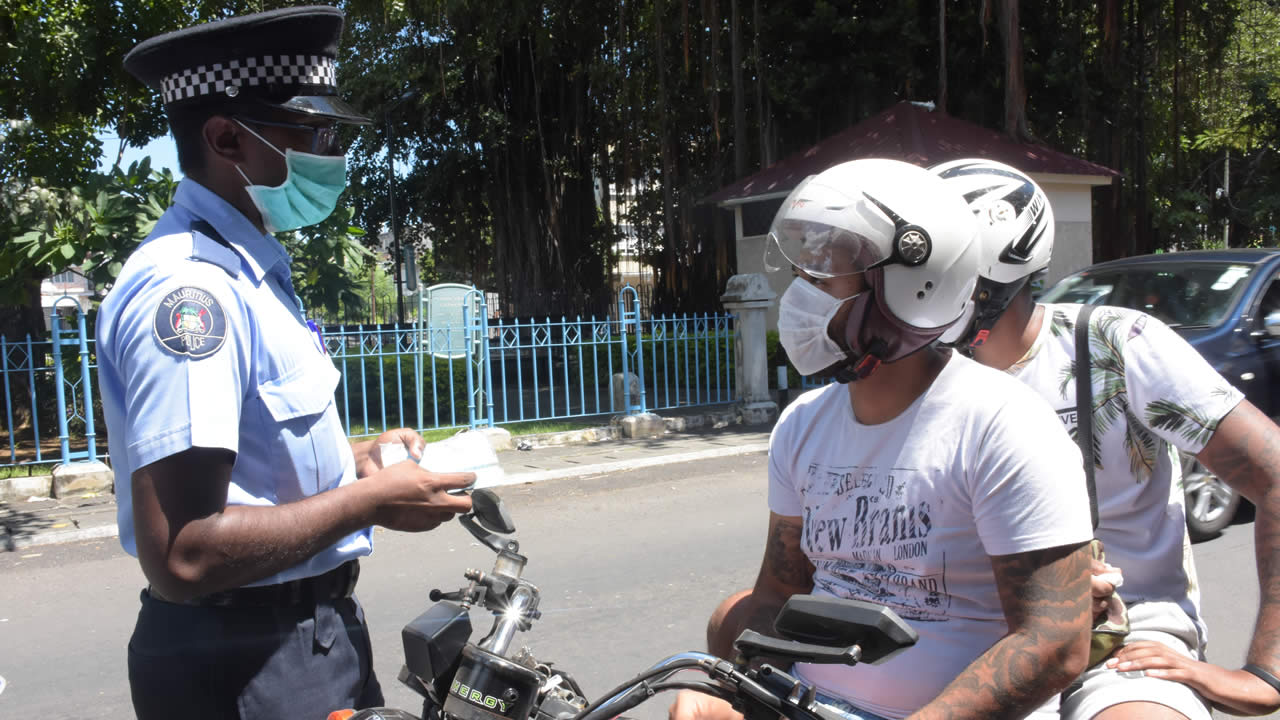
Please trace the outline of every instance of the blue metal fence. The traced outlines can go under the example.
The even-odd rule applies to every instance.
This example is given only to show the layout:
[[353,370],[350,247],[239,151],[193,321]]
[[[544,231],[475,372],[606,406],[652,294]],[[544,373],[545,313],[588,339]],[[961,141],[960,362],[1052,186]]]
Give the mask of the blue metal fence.
[[[324,343],[342,377],[334,400],[349,437],[368,437],[402,425],[419,429],[474,427],[670,409],[729,402],[734,399],[734,317],[715,313],[645,316],[634,288],[623,289],[616,312],[597,318],[490,319],[484,293],[469,286],[452,285],[423,289],[417,323],[392,326],[339,326],[324,329]],[[0,377],[5,403],[1,439],[8,451],[0,454],[0,466],[99,459],[97,429],[104,427],[94,411],[92,341],[83,316],[77,312],[69,325],[56,315],[50,340],[11,342],[0,337]]]
[[[3,423],[0,428],[0,467],[99,459],[96,428],[101,426],[100,408],[94,401],[92,377],[96,367],[85,317],[70,298],[59,299],[52,311],[52,330],[49,340],[33,340],[28,334],[22,341],[12,341],[0,335],[0,389],[3,393]],[[64,318],[57,309],[70,305],[75,309],[69,318]]]

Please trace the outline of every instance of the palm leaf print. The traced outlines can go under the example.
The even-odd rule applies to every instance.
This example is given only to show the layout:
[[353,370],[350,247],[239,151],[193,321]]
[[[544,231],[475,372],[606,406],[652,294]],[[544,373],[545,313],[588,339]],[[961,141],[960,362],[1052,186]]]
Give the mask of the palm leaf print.
[[1170,400],[1162,399],[1147,404],[1146,417],[1149,425],[1153,428],[1176,432],[1190,443],[1200,445],[1206,444],[1219,423],[1195,409]]
[[1073,333],[1075,324],[1073,319],[1061,310],[1055,308],[1050,323],[1050,332],[1055,337],[1061,337]]
[[[1102,307],[1092,317],[1089,330],[1090,380],[1094,388],[1093,409],[1093,440],[1096,468],[1103,469],[1100,440],[1112,425],[1123,418],[1126,422],[1125,435],[1125,447],[1129,454],[1131,467],[1140,480],[1147,478],[1154,463],[1155,441],[1137,430],[1141,425],[1129,421],[1130,416],[1125,376],[1125,366],[1123,352],[1124,341],[1120,338],[1120,329],[1124,318],[1118,313]],[[1059,372],[1059,393],[1066,400],[1068,389],[1076,378],[1077,369],[1073,361]]]
[[1090,327],[1090,357],[1095,383],[1094,404],[1095,434],[1104,435],[1111,425],[1122,418],[1128,411],[1128,403],[1123,352],[1123,345],[1118,336],[1120,318],[1118,314],[1104,310],[1095,314],[1096,321]]
[[1219,385],[1211,390],[1211,396],[1217,399],[1226,399],[1232,397],[1237,392],[1233,387],[1229,386]]
[[[1101,443],[1098,434],[1094,432],[1093,443],[1093,453],[1095,460],[1095,468],[1099,469],[1103,468],[1101,457]],[[1079,422],[1068,430],[1068,434],[1075,443],[1079,446]]]
[[1059,384],[1058,391],[1061,398],[1068,399],[1067,392],[1068,388],[1072,385],[1076,375],[1076,363],[1073,361],[1062,367],[1059,373]]
[[1134,476],[1136,481],[1140,481],[1150,476],[1154,469],[1156,452],[1158,443],[1155,437],[1141,425],[1133,415],[1126,412],[1124,447],[1129,456],[1131,472]]

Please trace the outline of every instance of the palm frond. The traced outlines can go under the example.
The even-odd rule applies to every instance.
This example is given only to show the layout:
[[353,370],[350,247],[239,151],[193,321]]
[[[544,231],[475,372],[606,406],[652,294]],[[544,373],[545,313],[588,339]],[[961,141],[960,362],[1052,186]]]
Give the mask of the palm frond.
[[1117,358],[1122,367],[1123,361],[1118,359],[1122,357],[1123,347],[1117,333],[1120,317],[1116,312],[1108,310],[1096,314],[1098,318],[1091,328],[1091,336],[1094,340],[1092,346],[1102,346],[1102,355]]
[[1050,320],[1050,332],[1055,337],[1061,337],[1073,333],[1075,325],[1074,320],[1061,310],[1055,309]]
[[1143,482],[1150,478],[1154,468],[1157,445],[1156,438],[1144,428],[1132,414],[1126,412],[1124,446],[1129,456],[1131,472],[1137,482]]
[[1231,397],[1238,391],[1234,388],[1228,385],[1218,385],[1211,390],[1211,396],[1216,399],[1225,399]]
[[1102,390],[1095,398],[1094,408],[1095,425],[1103,432],[1127,412],[1128,402],[1127,393],[1122,382],[1117,382],[1108,377],[1103,384]]
[[[1104,470],[1102,459],[1101,448],[1101,441],[1096,425],[1092,440],[1093,448],[1094,465],[1097,470]],[[1069,429],[1068,434],[1078,447],[1080,444],[1079,435],[1080,427],[1078,421],[1077,424]]]
[[1189,442],[1198,445],[1206,443],[1218,424],[1216,420],[1205,415],[1198,410],[1169,400],[1161,399],[1147,404],[1145,415],[1149,425],[1153,428],[1166,430],[1178,433]]
[[1073,361],[1062,367],[1059,372],[1059,385],[1058,392],[1061,397],[1066,398],[1068,387],[1072,384],[1075,379],[1076,371],[1076,363]]

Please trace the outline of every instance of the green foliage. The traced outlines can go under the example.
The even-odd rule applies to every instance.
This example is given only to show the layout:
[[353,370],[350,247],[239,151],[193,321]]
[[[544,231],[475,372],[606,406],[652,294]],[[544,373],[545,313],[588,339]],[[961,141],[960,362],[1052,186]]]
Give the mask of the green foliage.
[[368,305],[367,285],[360,286],[360,275],[373,255],[360,241],[367,236],[365,231],[351,224],[354,212],[350,207],[340,207],[322,223],[293,232],[276,235],[292,259],[292,272],[295,289],[308,312],[327,317],[351,317],[353,312],[358,319],[365,319]]
[[[391,225],[389,162],[395,166],[396,226],[418,254],[429,281],[467,281],[500,293],[507,310],[547,307],[541,300],[600,307],[623,223],[634,226],[641,256],[654,270],[656,305],[663,310],[711,308],[734,264],[729,214],[698,201],[728,182],[801,150],[900,100],[939,100],[938,2],[826,0],[808,4],[721,2],[600,3],[574,0],[488,4],[457,0],[346,0],[347,29],[339,71],[345,92],[377,121],[370,129],[351,128],[351,213],[288,243],[301,263],[296,283],[309,306],[346,318],[367,310],[367,260],[354,263],[350,246],[374,244],[374,229]],[[1036,140],[1122,172],[1114,188],[1098,189],[1094,216],[1101,257],[1210,244],[1228,223],[1233,245],[1274,242],[1280,204],[1280,9],[1270,0],[1093,2],[1020,3],[1027,122]],[[0,17],[0,158],[6,221],[0,278],[25,280],[74,257],[91,207],[99,214],[95,227],[124,226],[126,208],[98,201],[91,172],[101,152],[95,131],[110,127],[135,146],[165,131],[155,96],[125,74],[118,59],[143,38],[217,17],[292,4],[283,0],[88,2],[84,0],[8,0]],[[946,3],[947,112],[995,129],[1002,125],[1005,64],[993,3]],[[626,191],[623,206],[599,209],[596,183]],[[21,237],[28,254],[15,255],[9,239]],[[22,283],[2,283],[11,303]]]
[[[53,275],[77,265],[98,291],[105,289],[120,272],[123,260],[152,228],[171,201],[177,183],[168,171],[151,171],[148,160],[144,159],[123,170],[117,167],[104,174],[90,174],[84,185],[64,189],[10,179],[0,201],[0,234],[6,241],[0,248],[0,277],[8,278]],[[20,284],[0,282],[0,302],[22,303]]]

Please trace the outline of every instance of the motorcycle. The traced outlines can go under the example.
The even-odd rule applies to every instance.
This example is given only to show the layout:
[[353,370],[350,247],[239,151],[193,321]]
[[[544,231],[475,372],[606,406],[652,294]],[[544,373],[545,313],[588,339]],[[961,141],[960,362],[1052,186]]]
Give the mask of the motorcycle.
[[[665,690],[691,689],[727,700],[749,720],[775,720],[780,714],[791,720],[840,720],[840,716],[816,701],[816,689],[761,659],[811,663],[880,664],[916,642],[917,633],[888,608],[861,601],[798,594],[789,599],[775,620],[776,639],[747,629],[733,643],[738,656],[730,660],[701,652],[684,652],[668,657],[590,702],[572,675],[536,658],[527,646],[512,650],[517,632],[528,631],[540,616],[538,587],[522,577],[528,559],[520,553],[513,522],[496,494],[486,488],[472,491],[473,510],[458,519],[471,535],[498,555],[490,572],[466,569],[467,586],[455,592],[431,591],[432,606],[403,628],[404,663],[397,679],[425,698],[421,716],[393,708],[336,711],[329,720],[611,720]],[[473,643],[470,609],[483,607],[495,616],[489,634]],[[671,678],[682,671],[700,672],[706,678],[697,682]]]

